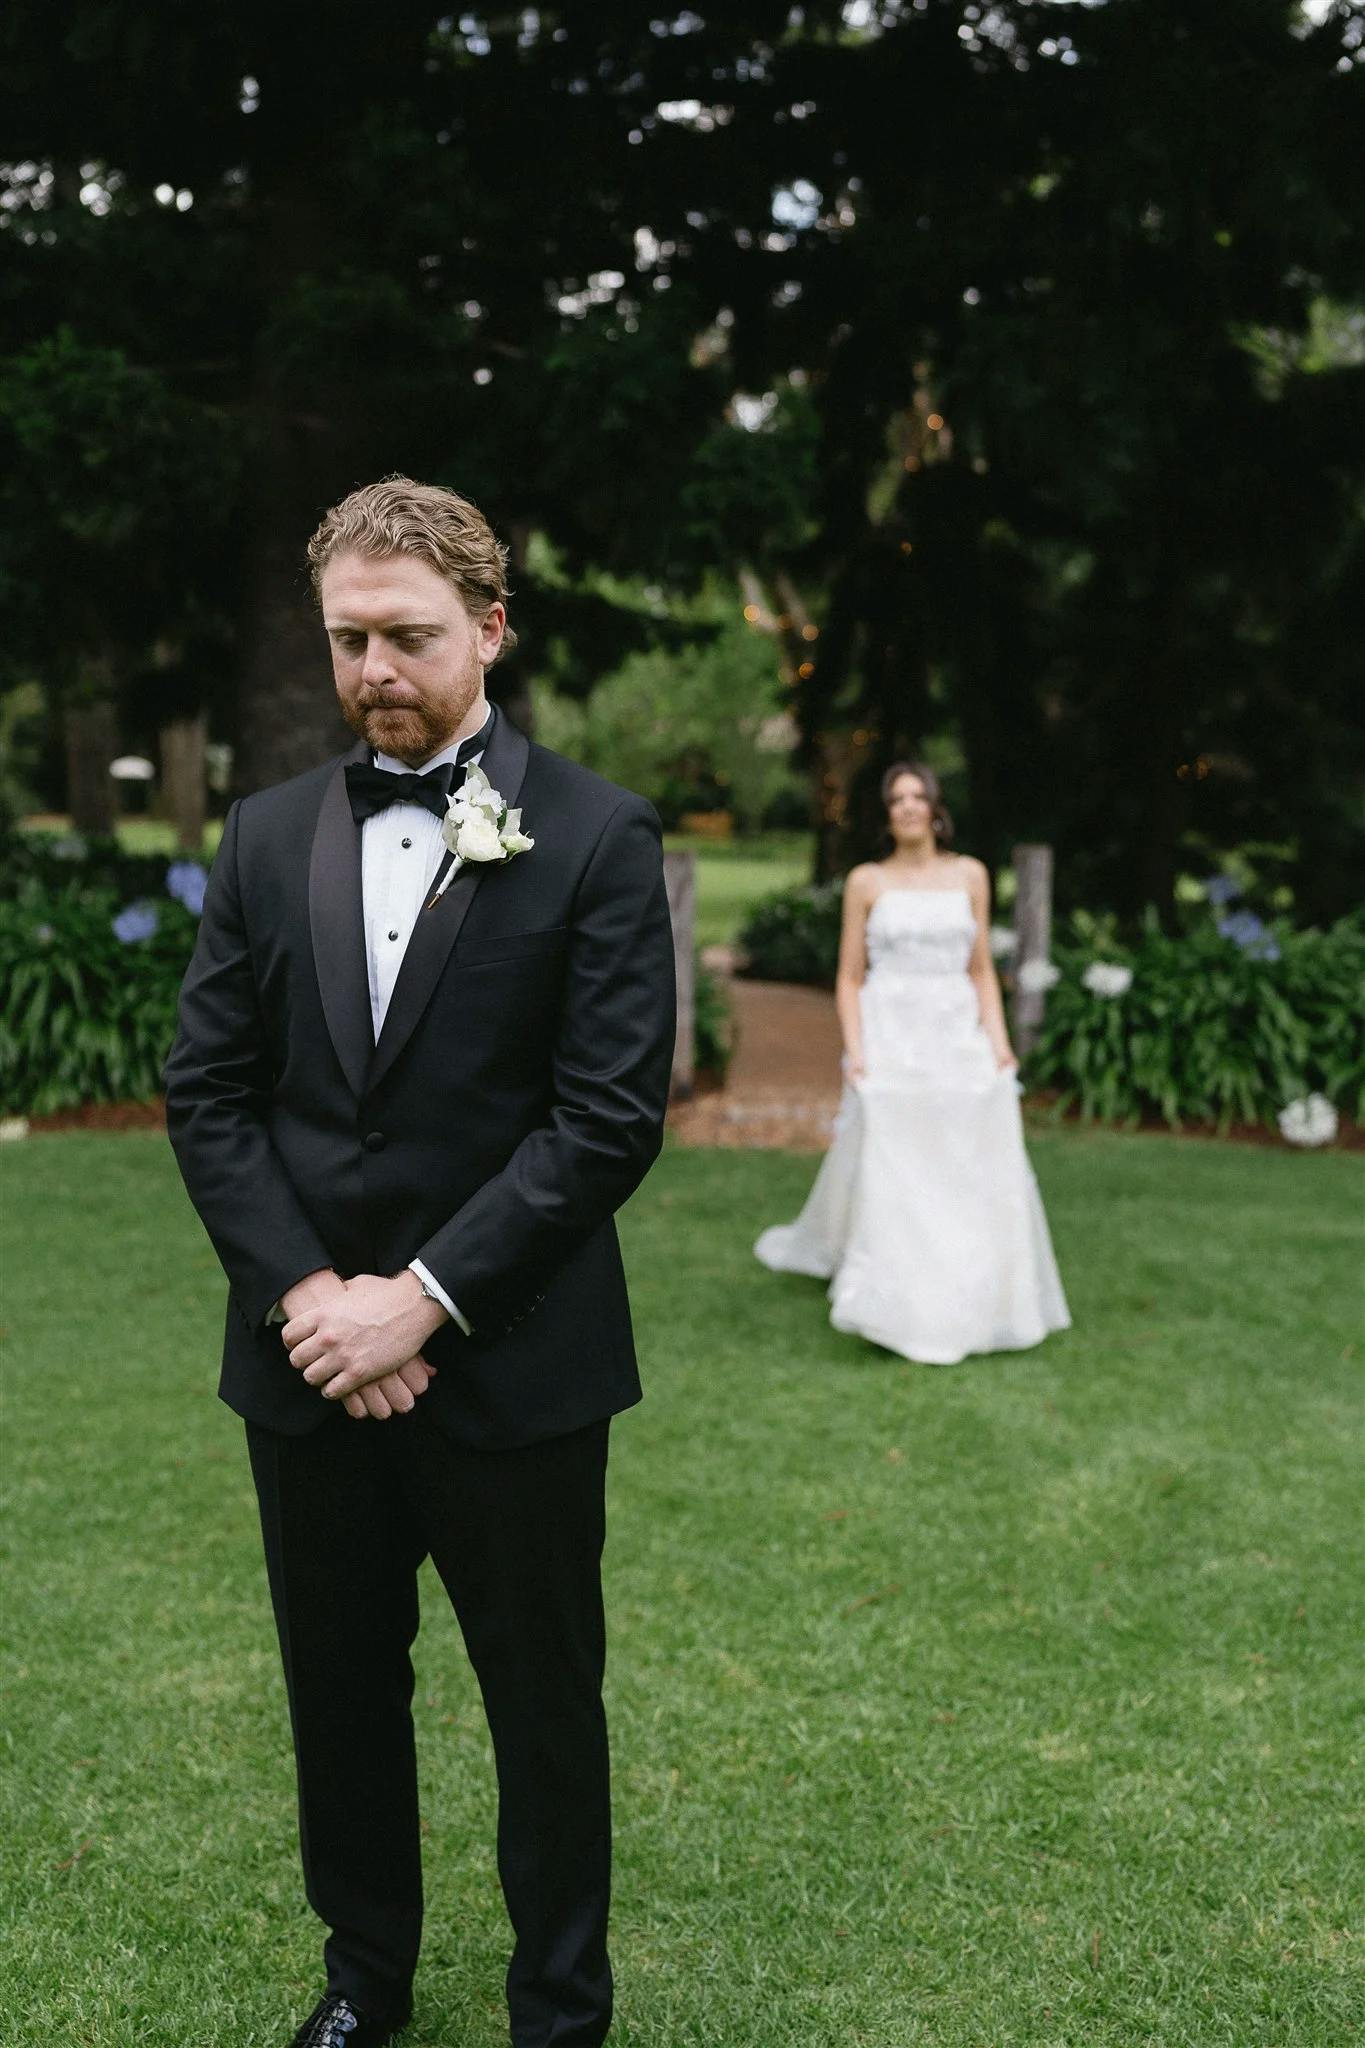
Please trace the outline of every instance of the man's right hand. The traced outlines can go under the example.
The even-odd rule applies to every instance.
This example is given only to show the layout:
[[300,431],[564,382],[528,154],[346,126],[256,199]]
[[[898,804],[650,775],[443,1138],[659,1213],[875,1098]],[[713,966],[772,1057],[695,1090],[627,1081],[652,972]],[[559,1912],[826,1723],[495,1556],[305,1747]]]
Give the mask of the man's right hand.
[[[343,1404],[352,1419],[389,1419],[395,1413],[410,1413],[417,1397],[425,1392],[437,1369],[418,1357],[406,1362],[381,1379],[371,1382],[346,1397]],[[309,1310],[322,1307],[333,1295],[344,1294],[346,1284],[334,1270],[325,1268],[304,1277],[281,1297],[280,1307],[287,1320]]]
[[381,1379],[369,1382],[344,1398],[343,1404],[353,1419],[363,1419],[367,1416],[380,1420],[389,1419],[393,1413],[410,1413],[416,1397],[425,1391],[436,1370],[420,1357],[408,1361]]

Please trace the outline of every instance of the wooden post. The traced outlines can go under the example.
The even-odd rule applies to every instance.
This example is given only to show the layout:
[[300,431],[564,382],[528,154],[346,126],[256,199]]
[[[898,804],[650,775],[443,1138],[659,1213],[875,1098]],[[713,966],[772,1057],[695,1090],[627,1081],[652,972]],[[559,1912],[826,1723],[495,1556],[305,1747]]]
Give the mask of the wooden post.
[[107,697],[68,701],[63,718],[67,779],[67,805],[73,828],[77,833],[103,835],[113,833],[116,819],[115,789],[108,770],[118,751],[118,729],[114,703]]
[[1014,955],[1013,1040],[1016,1051],[1022,1060],[1037,1041],[1046,1008],[1046,990],[1027,990],[1020,985],[1021,970],[1029,962],[1046,963],[1050,957],[1052,908],[1053,853],[1049,844],[1018,844],[1013,852],[1016,881],[1014,924],[1016,943]]
[[664,853],[665,880],[672,923],[677,991],[677,1025],[671,1084],[673,1099],[689,1100],[694,1090],[695,962],[695,855],[689,851]]
[[201,713],[193,717],[174,720],[162,726],[159,736],[162,813],[175,825],[179,850],[198,858],[202,854],[207,811],[206,765],[207,717]]

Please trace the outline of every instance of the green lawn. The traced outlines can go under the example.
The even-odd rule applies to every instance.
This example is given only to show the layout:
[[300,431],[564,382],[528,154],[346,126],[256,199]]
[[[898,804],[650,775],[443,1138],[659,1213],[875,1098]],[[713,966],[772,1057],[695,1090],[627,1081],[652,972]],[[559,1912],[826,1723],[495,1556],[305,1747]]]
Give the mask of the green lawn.
[[769,895],[810,880],[812,849],[810,834],[785,832],[726,842],[678,834],[667,834],[666,844],[670,849],[691,850],[697,855],[697,944],[703,946],[734,941],[752,906]]
[[[619,2048],[1176,2048],[1347,2048],[1365,2011],[1361,1948],[1359,1218],[1365,1179],[1358,1160],[1062,1129],[1034,1142],[1077,1326],[1036,1353],[916,1369],[828,1330],[818,1284],[767,1274],[747,1252],[757,1227],[794,1211],[813,1163],[781,1155],[669,1151],[624,1220],[649,1398],[615,1428],[608,1576],[617,1811]],[[0,1877],[13,1925],[0,1976],[4,2037],[16,2048],[277,2048],[316,1992],[316,1934],[297,1887],[286,1719],[239,1426],[212,1394],[222,1287],[158,1138],[34,1138],[2,1154],[8,1356],[6,1774]],[[506,1936],[493,1873],[491,1764],[477,1699],[449,1613],[433,1598],[418,1665],[431,1919],[412,2048],[498,2048]]]

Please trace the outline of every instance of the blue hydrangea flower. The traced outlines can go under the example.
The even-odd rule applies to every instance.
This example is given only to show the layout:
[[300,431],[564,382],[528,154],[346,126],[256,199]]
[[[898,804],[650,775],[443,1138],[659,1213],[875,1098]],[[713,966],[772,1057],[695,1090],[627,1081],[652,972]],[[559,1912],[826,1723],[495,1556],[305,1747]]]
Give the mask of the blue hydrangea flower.
[[171,864],[166,873],[166,887],[169,895],[197,916],[202,913],[208,876],[204,867],[194,860],[180,860]]
[[145,900],[139,900],[125,907],[112,921],[112,929],[122,944],[131,944],[150,939],[157,931],[159,924],[159,914],[154,904]]
[[1249,910],[1240,910],[1218,921],[1218,933],[1236,945],[1251,958],[1268,961],[1279,960],[1280,948],[1260,917]]
[[1217,907],[1223,907],[1236,899],[1241,893],[1239,886],[1232,877],[1226,874],[1219,874],[1209,879],[1205,885],[1205,895],[1208,902]]
[[1263,936],[1265,929],[1263,922],[1257,915],[1249,910],[1240,910],[1218,920],[1217,928],[1220,935],[1244,949],[1254,943]]

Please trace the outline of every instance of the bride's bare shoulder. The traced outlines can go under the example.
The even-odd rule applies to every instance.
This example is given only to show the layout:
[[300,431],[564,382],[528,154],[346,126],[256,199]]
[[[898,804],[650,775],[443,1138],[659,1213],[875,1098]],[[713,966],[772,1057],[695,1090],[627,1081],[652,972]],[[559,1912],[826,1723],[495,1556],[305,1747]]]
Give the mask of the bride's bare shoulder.
[[984,862],[974,856],[959,854],[954,856],[958,871],[966,885],[980,887],[989,883],[989,872]]
[[845,900],[854,903],[868,903],[878,893],[882,885],[880,863],[870,861],[858,864],[849,871],[845,881]]

